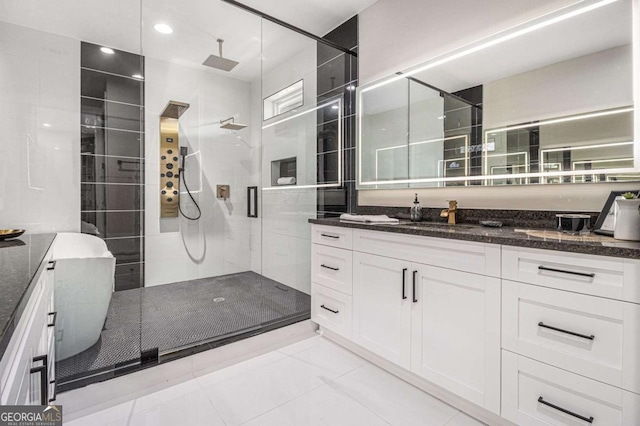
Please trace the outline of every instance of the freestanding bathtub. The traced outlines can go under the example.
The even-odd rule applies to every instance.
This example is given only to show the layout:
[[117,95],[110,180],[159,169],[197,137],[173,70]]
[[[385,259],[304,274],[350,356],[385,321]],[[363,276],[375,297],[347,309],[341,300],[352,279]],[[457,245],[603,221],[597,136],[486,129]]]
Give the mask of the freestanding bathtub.
[[57,312],[56,327],[56,359],[61,360],[77,354],[87,349],[96,343],[100,337],[107,314],[112,292],[114,292],[115,258],[108,250],[105,242],[98,237],[77,233],[58,233],[54,241],[52,260],[56,261],[54,273],[54,290],[55,308]]

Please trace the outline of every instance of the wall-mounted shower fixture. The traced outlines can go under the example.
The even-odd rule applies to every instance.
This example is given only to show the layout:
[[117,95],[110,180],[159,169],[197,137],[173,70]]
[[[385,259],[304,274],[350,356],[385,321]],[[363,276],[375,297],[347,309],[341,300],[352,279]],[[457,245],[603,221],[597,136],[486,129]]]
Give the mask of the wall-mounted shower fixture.
[[170,101],[160,115],[160,216],[164,218],[178,217],[179,211],[180,176],[179,165],[179,135],[178,118],[189,108],[189,104],[175,101]]
[[220,126],[222,129],[235,130],[239,130],[243,129],[248,126],[247,125],[238,123],[235,123],[234,118],[235,117],[231,117],[223,120],[220,120]]
[[223,57],[222,50],[223,39],[217,39],[219,47],[219,56],[211,55],[203,62],[203,65],[224,71],[229,72],[240,63]]
[[222,199],[225,200],[229,198],[230,196],[230,186],[228,185],[217,185],[216,188],[216,195],[218,199]]

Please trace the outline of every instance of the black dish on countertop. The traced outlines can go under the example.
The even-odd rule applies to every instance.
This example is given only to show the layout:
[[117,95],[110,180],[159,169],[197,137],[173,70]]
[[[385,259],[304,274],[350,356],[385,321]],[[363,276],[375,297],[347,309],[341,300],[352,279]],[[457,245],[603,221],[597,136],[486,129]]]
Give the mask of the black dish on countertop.
[[480,221],[480,224],[483,226],[488,227],[492,227],[497,228],[502,227],[503,223],[501,221],[491,220],[486,220],[484,221]]

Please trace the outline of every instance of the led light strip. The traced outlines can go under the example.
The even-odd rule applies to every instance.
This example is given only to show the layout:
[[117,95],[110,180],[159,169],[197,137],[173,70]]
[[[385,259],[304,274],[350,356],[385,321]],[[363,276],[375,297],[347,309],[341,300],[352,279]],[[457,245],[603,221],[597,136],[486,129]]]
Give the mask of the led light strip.
[[[374,84],[358,88],[358,105],[360,113],[358,115],[358,141],[362,141],[362,96],[366,92],[400,80],[418,73],[438,66],[537,30],[574,17],[613,3],[619,0],[603,0],[550,18],[539,22],[549,16],[555,15],[586,1],[581,0],[542,16],[498,32],[484,39],[485,41],[463,47],[457,52],[444,57],[434,58],[431,62],[402,74],[398,74]],[[484,177],[413,179],[386,181],[362,182],[362,150],[358,143],[358,185],[369,185],[407,183],[425,183],[441,181],[482,180]],[[640,13],[638,1],[634,0],[632,4],[633,8],[633,32],[632,36],[633,56],[633,71],[635,75],[640,69]],[[639,142],[634,144],[634,158],[636,167],[640,168],[640,110],[635,110],[634,117],[635,126],[634,139]],[[634,105],[640,105],[640,85],[636,77],[633,82],[633,91]],[[631,173],[638,172],[635,167],[630,169],[613,169],[617,173]],[[529,177],[539,177],[550,176],[549,172],[543,173],[527,174]],[[565,175],[571,175],[575,172],[561,172],[552,176]],[[525,25],[529,25],[522,29],[509,33],[513,29]],[[489,180],[499,179],[498,175],[488,177]],[[633,107],[623,111],[618,111],[614,113],[633,111]],[[510,177],[528,177],[521,175],[506,175]],[[516,129],[516,126],[509,129]]]

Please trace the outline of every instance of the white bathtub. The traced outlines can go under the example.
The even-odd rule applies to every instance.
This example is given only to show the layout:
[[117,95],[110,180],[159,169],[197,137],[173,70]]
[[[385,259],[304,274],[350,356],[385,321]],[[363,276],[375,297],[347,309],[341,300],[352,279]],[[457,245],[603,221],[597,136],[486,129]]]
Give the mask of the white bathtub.
[[115,259],[102,239],[91,235],[76,233],[58,233],[54,241],[53,258],[56,262],[54,273],[54,288],[55,308],[57,312],[56,327],[56,359],[61,360],[77,354],[89,348],[98,341],[105,321],[112,293],[114,289]]

